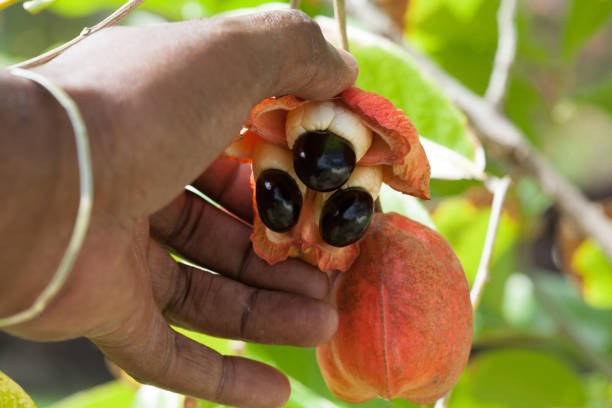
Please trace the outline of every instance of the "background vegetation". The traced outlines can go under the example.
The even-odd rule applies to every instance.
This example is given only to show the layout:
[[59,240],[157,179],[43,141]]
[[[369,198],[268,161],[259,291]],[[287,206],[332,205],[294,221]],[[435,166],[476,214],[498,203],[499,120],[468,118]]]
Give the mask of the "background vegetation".
[[[537,182],[488,150],[486,172],[495,175],[511,174],[513,182],[505,204],[490,269],[490,277],[475,317],[473,350],[469,366],[451,394],[449,408],[571,407],[612,408],[612,263],[592,240],[580,236],[559,214],[550,197],[544,194]],[[612,198],[612,29],[610,25],[611,0],[520,0],[517,11],[518,47],[502,110],[552,163],[553,167],[594,199]],[[401,21],[407,42],[427,55],[468,88],[482,96],[486,91],[498,43],[496,15],[500,0],[412,0]],[[369,47],[354,41],[351,48],[361,64],[359,86],[382,93],[407,112],[421,134],[474,161],[478,148],[469,137],[473,133],[462,113],[448,102],[441,90],[424,77],[408,55],[381,47]],[[429,222],[451,242],[472,282],[477,271],[491,208],[491,195],[481,181],[434,181],[432,201],[425,203],[429,217],[408,201],[389,195],[382,205]],[[0,65],[9,65],[38,54],[76,36],[84,26],[92,26],[123,3],[117,0],[57,0],[50,8],[33,17],[16,4],[0,12]],[[198,340],[225,353],[238,353],[273,364],[292,377],[293,393],[288,407],[348,407],[328,391],[317,369],[314,350],[247,344],[192,334]],[[173,407],[185,403],[181,397],[149,387],[137,388],[126,379],[119,379],[55,404],[56,408],[156,406]],[[257,6],[265,1],[205,0],[149,0],[122,23],[139,25],[210,16],[238,8]],[[53,392],[27,387],[41,363],[23,350],[31,346],[24,342],[14,346],[10,356],[0,350],[0,369],[23,385],[42,408],[83,383],[65,375],[60,367],[46,363],[46,377],[58,379]],[[311,15],[332,15],[329,2],[308,0],[301,7]],[[105,379],[105,366],[73,361],[85,376],[93,369],[96,381]],[[363,407],[412,407],[407,401],[374,401]],[[200,408],[216,406],[199,401]]]

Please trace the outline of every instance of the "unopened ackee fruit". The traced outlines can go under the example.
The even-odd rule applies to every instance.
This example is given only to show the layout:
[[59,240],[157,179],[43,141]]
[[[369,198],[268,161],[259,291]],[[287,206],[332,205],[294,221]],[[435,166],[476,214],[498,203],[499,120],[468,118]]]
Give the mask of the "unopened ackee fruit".
[[447,393],[456,383],[468,360],[472,331],[472,313],[467,280],[460,264],[451,247],[438,233],[423,225],[397,214],[375,214],[369,232],[361,242],[361,253],[350,269],[339,276],[332,298],[339,311],[339,327],[332,340],[316,350],[321,371],[328,386],[338,397],[348,402],[357,403],[380,397],[388,400],[398,397],[422,404],[431,403]]

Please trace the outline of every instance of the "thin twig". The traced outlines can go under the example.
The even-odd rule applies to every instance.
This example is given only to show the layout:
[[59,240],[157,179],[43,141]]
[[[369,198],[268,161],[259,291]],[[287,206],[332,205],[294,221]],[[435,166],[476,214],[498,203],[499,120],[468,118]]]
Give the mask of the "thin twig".
[[346,15],[345,0],[334,0],[334,14],[338,27],[340,39],[341,44],[343,49],[347,51],[349,50],[348,38],[347,33]]
[[300,7],[300,0],[291,0],[290,3],[290,8],[293,9],[299,9]]
[[470,295],[473,311],[475,312],[479,304],[485,284],[489,278],[489,267],[500,221],[506,193],[511,182],[510,178],[507,176],[500,179],[492,177],[485,181],[486,186],[493,195],[493,200],[484,244],[478,268],[471,290]]
[[498,31],[498,45],[496,51],[493,68],[487,89],[485,93],[484,99],[498,109],[502,102],[506,87],[509,72],[515,57],[517,42],[517,36],[515,24],[516,0],[502,0],[497,13]]
[[105,28],[115,25],[144,2],[146,0],[129,0],[125,4],[99,23],[92,27],[87,27],[83,29],[79,35],[70,41],[48,52],[23,62],[11,66],[11,68],[32,68],[48,62],[87,37]]
[[[480,301],[485,285],[489,278],[489,265],[491,260],[500,220],[502,214],[503,206],[506,194],[511,182],[510,178],[508,176],[501,178],[491,177],[484,181],[487,188],[493,195],[493,200],[487,230],[479,264],[475,278],[471,288],[470,297],[472,305],[473,313],[475,313]],[[434,408],[446,408],[452,390],[436,401]]]

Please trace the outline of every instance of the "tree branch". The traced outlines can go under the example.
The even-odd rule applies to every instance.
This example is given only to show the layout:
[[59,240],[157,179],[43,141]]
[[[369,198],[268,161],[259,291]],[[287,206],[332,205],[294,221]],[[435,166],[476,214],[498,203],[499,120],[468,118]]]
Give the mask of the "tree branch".
[[79,35],[70,41],[46,53],[40,55],[29,60],[11,66],[11,68],[32,68],[48,62],[79,42],[85,38],[105,28],[115,25],[144,2],[146,0],[130,0],[105,19],[91,28],[85,27]]
[[[612,260],[612,225],[606,217],[600,207],[588,200],[581,191],[562,176],[552,166],[528,141],[525,135],[517,127],[485,100],[474,93],[441,69],[427,57],[412,48],[402,40],[396,40],[397,44],[403,48],[414,59],[421,71],[429,75],[443,90],[448,97],[464,111],[483,142],[490,147],[489,153],[509,162],[522,171],[534,177],[544,192],[552,197],[562,214],[573,222],[582,234],[593,238],[599,245],[607,256]],[[365,24],[369,24],[374,15],[368,20],[361,20]],[[383,25],[379,22],[371,25],[374,28]],[[378,18],[386,18],[378,14]]]
[[503,99],[506,87],[509,71],[515,58],[517,39],[517,35],[514,21],[517,0],[502,0],[497,13],[498,29],[498,45],[496,51],[493,68],[485,95],[484,99],[493,106],[498,109]]

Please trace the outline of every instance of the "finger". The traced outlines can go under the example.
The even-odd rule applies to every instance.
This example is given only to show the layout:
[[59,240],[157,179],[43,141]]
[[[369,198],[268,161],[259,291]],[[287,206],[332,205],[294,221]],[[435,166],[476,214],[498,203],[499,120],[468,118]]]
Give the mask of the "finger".
[[328,293],[329,285],[327,275],[302,261],[292,259],[270,266],[253,252],[250,240],[251,229],[245,225],[219,210],[190,192],[184,192],[166,208],[150,217],[152,236],[159,242],[175,250],[187,258],[216,272],[254,287],[287,291],[318,299],[324,299]]
[[311,347],[324,343],[332,337],[337,327],[337,314],[335,309],[326,302],[291,293],[254,288],[230,279],[175,262],[158,244],[152,243],[149,252],[149,262],[152,278],[154,295],[159,308],[170,323],[195,331],[202,332],[215,336],[269,344],[278,344]]
[[229,211],[248,222],[252,222],[253,216],[252,191],[250,186],[251,168],[251,164],[242,164],[237,161],[221,158],[217,158],[202,175],[192,183],[193,186]]
[[290,388],[287,378],[277,370],[267,365],[240,357],[224,356],[209,348],[199,344],[172,330],[152,302],[148,302],[119,328],[103,336],[91,339],[105,355],[139,382],[153,385],[179,393],[227,405],[250,408],[281,407],[288,399]]
[[356,60],[347,52],[339,51],[325,40],[317,23],[302,12],[295,10],[274,10],[235,18],[245,27],[250,27],[251,34],[247,39],[250,43],[247,57],[253,67],[260,67],[267,78],[275,71],[277,74],[276,83],[266,89],[262,86],[263,98],[275,95],[292,94],[306,99],[321,100],[333,97],[354,83],[357,77],[358,67]]

